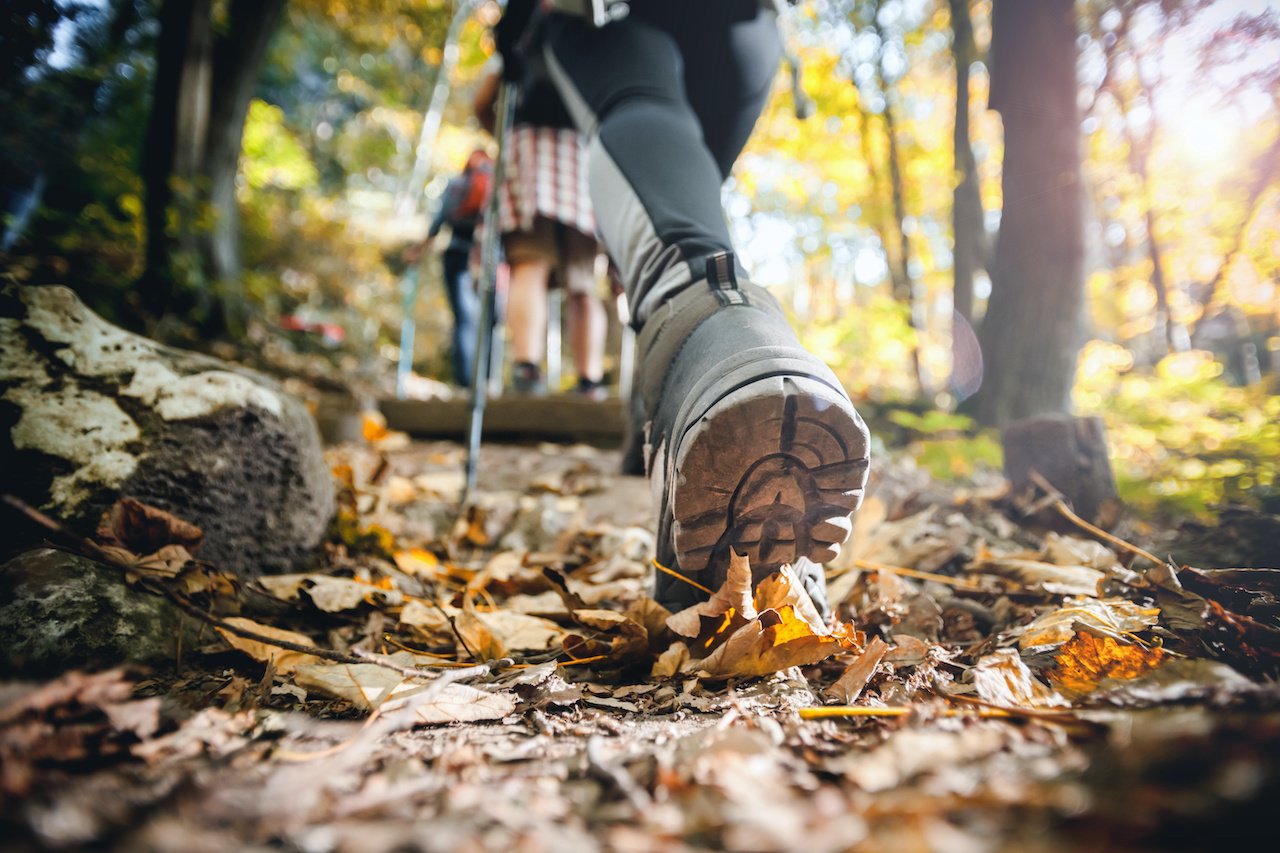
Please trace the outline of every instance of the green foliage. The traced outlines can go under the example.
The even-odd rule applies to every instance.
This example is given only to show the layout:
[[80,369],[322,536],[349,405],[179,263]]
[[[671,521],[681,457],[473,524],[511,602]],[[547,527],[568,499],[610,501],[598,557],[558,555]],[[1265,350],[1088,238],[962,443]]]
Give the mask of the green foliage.
[[998,435],[992,430],[978,430],[975,422],[969,417],[934,409],[916,411],[900,408],[890,408],[880,416],[886,421],[901,430],[894,443],[906,445],[907,451],[923,469],[936,479],[949,482],[969,479],[981,470],[999,470],[1004,462]]
[[1167,356],[1150,372],[1133,369],[1133,353],[1117,345],[1093,341],[1084,350],[1075,396],[1082,413],[1100,415],[1106,424],[1121,498],[1137,509],[1202,514],[1215,504],[1236,503],[1280,511],[1280,396],[1264,384],[1247,387],[1233,386],[1222,379],[1223,366],[1208,352],[1193,351]]
[[285,123],[283,110],[255,99],[250,105],[243,136],[241,172],[250,188],[257,189],[272,187],[284,190],[297,190],[313,186],[317,183],[318,173],[307,151]]

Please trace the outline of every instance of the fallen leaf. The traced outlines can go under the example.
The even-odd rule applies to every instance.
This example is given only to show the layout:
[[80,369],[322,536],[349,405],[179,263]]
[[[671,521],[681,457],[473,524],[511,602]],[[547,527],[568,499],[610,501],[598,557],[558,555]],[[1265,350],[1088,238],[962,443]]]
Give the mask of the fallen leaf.
[[1015,649],[1000,649],[980,659],[970,670],[977,695],[982,700],[1003,707],[1027,707],[1031,708],[1060,707],[1068,703],[1035,678]]
[[678,635],[694,640],[693,647],[701,648],[709,646],[715,636],[728,634],[755,618],[757,614],[752,593],[752,577],[748,558],[731,551],[729,568],[724,583],[709,599],[672,615],[666,621],[667,626]]
[[[278,673],[286,674],[301,666],[318,662],[319,658],[300,652],[286,649],[256,640],[245,638],[219,627],[216,631],[233,647],[260,662],[272,664]],[[261,624],[245,617],[227,617],[223,621],[230,625],[248,630],[266,637],[286,641],[305,646],[314,646],[314,642],[304,634]]]
[[1184,703],[1193,701],[1223,704],[1264,689],[1225,664],[1216,661],[1201,659],[1169,658],[1157,667],[1127,681],[1103,680],[1091,697],[1092,701],[1125,707],[1146,707],[1163,704]]
[[462,611],[454,618],[454,626],[466,649],[480,661],[499,659],[508,655],[508,649],[480,616],[473,599],[465,595]]
[[411,576],[421,578],[433,578],[439,575],[442,569],[439,559],[431,552],[421,548],[411,548],[413,549],[395,551],[394,562],[401,571]]
[[655,661],[650,674],[652,678],[659,679],[671,678],[681,671],[683,666],[689,660],[689,650],[684,642],[675,642],[665,651],[661,653]]
[[1075,635],[1077,623],[1087,625],[1090,631],[1107,634],[1118,640],[1125,640],[1124,635],[1143,630],[1157,624],[1160,612],[1159,608],[1144,608],[1124,599],[1067,598],[1059,609],[1044,614],[1023,628],[1018,647],[1025,649],[1040,646],[1055,646],[1067,642]]
[[740,628],[703,660],[691,660],[683,668],[684,672],[716,677],[767,675],[794,666],[810,665],[835,654],[855,647],[852,626],[839,626],[842,630],[829,634],[816,634],[809,623],[789,604],[778,610],[766,610],[756,619]]
[[123,547],[137,554],[153,554],[168,545],[182,545],[192,552],[203,542],[203,533],[200,528],[166,511],[144,503],[133,498],[126,497],[119,500],[105,511],[99,523],[96,534],[101,541]]
[[879,664],[891,647],[879,637],[873,637],[864,651],[825,692],[829,696],[842,704],[850,704],[855,701],[869,682]]
[[293,680],[301,687],[351,702],[356,707],[365,711],[375,710],[398,690],[414,689],[415,684],[406,680],[402,674],[375,664],[342,664],[318,663],[299,666],[293,671]]
[[1073,638],[1058,649],[1055,665],[1045,674],[1056,687],[1074,698],[1092,693],[1103,679],[1120,680],[1132,679],[1159,665],[1166,655],[1161,647],[1147,648],[1134,644],[1126,644],[1108,636],[1099,637],[1085,630],[1077,630]]
[[257,581],[273,595],[285,600],[296,600],[304,591],[317,608],[325,612],[339,612],[356,608],[377,595],[387,604],[396,605],[403,599],[399,591],[383,589],[348,578],[341,578],[320,574],[294,574],[262,577]]
[[508,650],[533,651],[543,651],[551,648],[569,632],[550,620],[506,610],[498,610],[489,612],[478,612],[474,614],[500,644]]
[[970,567],[969,571],[995,574],[1013,579],[1026,587],[1057,595],[1097,596],[1098,584],[1106,577],[1103,572],[1081,565],[1061,565],[1035,560],[993,556],[989,554],[980,554],[978,558]]
[[[488,692],[468,685],[458,684],[448,684],[436,697],[416,706],[416,719],[420,724],[433,725],[455,722],[473,722],[499,720],[515,711],[517,700],[509,694]],[[389,713],[396,709],[400,703],[410,701],[408,697],[388,702],[383,711]]]

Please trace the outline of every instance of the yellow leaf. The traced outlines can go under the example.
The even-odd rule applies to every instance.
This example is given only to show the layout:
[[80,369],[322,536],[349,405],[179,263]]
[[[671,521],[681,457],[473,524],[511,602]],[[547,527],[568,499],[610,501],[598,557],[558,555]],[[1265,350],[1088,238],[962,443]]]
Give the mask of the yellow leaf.
[[430,578],[439,574],[441,565],[439,559],[431,552],[421,548],[413,548],[411,549],[397,551],[394,556],[394,561],[399,569],[409,575],[422,578]]

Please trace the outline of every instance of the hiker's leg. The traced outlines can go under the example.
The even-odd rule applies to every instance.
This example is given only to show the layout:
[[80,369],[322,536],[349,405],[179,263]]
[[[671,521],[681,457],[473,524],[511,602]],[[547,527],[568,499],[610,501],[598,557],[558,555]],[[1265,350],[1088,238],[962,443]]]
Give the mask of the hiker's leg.
[[562,229],[560,244],[560,279],[565,289],[567,301],[567,321],[569,340],[580,391],[584,379],[589,386],[598,385],[603,375],[603,362],[607,321],[603,305],[598,296],[599,287],[596,277],[596,259],[599,249],[595,239],[565,225]]
[[515,361],[539,364],[544,356],[547,315],[547,284],[549,268],[545,261],[525,260],[511,265],[510,283],[507,298],[507,321],[512,341],[512,356]]
[[673,36],[634,15],[598,30],[577,18],[556,15],[549,21],[545,53],[550,73],[588,142],[592,200],[599,230],[625,282],[635,324],[640,326],[658,304],[702,275],[706,257],[732,248],[720,203],[721,170],[704,141],[700,122],[685,94],[679,48]]
[[454,318],[451,355],[455,382],[462,387],[470,387],[474,355],[478,308],[478,298],[472,286],[465,252],[446,251],[443,256],[443,272],[449,304]]

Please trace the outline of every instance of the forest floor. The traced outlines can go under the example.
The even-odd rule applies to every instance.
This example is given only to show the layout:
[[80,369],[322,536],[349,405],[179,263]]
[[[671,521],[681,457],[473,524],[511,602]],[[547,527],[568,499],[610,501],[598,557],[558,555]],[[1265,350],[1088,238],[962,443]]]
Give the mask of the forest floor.
[[738,567],[710,604],[672,616],[647,597],[652,540],[646,481],[616,475],[618,454],[579,446],[486,447],[474,507],[455,521],[463,452],[456,444],[411,442],[394,433],[330,450],[343,507],[323,564],[306,573],[239,584],[200,564],[130,553],[128,521],[117,531],[115,556],[144,594],[166,594],[217,622],[167,670],[123,669],[0,686],[0,847],[23,850],[84,847],[185,851],[281,848],[314,851],[441,850],[1125,850],[1202,849],[1275,834],[1268,807],[1280,793],[1280,704],[1273,680],[1279,661],[1275,571],[1200,570],[1154,561],[1057,520],[1058,533],[1034,523],[994,482],[961,489],[933,482],[904,459],[881,459],[852,543],[828,572],[836,623],[824,623],[785,575],[752,595]]

